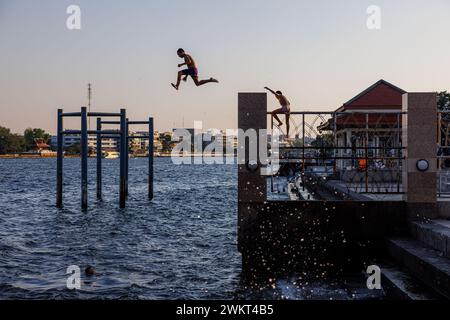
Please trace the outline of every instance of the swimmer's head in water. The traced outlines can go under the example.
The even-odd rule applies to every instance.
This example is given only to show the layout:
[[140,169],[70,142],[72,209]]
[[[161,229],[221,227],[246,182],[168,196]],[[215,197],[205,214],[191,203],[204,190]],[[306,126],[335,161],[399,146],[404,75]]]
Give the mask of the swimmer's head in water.
[[85,274],[88,276],[92,276],[96,274],[95,269],[91,266],[87,266],[85,269]]
[[280,91],[276,91],[276,94],[281,95],[282,95],[282,92]]
[[185,52],[184,49],[180,48],[177,50],[177,54],[179,57],[183,57],[185,56]]

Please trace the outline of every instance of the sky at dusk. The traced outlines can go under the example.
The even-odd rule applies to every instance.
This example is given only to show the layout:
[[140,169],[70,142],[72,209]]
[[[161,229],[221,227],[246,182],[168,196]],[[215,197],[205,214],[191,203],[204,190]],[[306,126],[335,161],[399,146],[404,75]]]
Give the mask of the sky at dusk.
[[[156,129],[165,130],[180,126],[192,127],[194,120],[203,120],[205,128],[235,128],[237,124],[237,93],[241,91],[262,91],[266,85],[283,91],[290,100],[294,111],[333,110],[373,83],[382,78],[408,91],[433,91],[450,90],[450,0],[346,0],[342,1],[260,0],[149,0],[145,1],[131,0],[69,0],[0,0],[0,126],[10,127],[13,132],[21,132],[28,127],[41,127],[54,134],[56,126],[56,108],[74,111],[87,104],[87,82],[93,85],[92,111],[115,111],[125,106],[131,119],[144,119],[154,115]],[[191,79],[177,92],[169,85],[176,80],[177,64],[182,62],[175,53],[181,46],[197,60],[200,78],[216,77],[221,82],[196,88]],[[66,8],[73,3],[81,8],[81,30],[69,30],[66,26]],[[381,9],[381,30],[369,30],[366,25],[368,5],[378,5]],[[276,101],[269,96],[269,109],[276,107]],[[65,127],[77,128],[77,122],[68,122]]]

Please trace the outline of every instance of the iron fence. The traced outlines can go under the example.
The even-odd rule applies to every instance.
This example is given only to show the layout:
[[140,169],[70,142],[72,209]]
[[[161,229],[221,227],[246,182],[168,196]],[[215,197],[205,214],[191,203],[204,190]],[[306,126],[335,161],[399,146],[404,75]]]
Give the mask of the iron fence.
[[438,167],[437,178],[437,192],[438,198],[450,198],[450,111],[437,111],[438,131],[438,148],[437,152],[438,160],[437,169]]
[[[357,199],[363,195],[369,196],[375,194],[398,195],[403,193],[402,178],[402,164],[404,159],[402,141],[402,117],[406,113],[388,110],[384,112],[368,112],[354,111],[332,112],[292,112],[288,115],[278,115],[283,124],[276,124],[273,114],[268,113],[269,126],[272,130],[269,141],[273,138],[274,128],[280,129],[280,168],[270,176],[270,192],[276,192],[274,187],[282,176],[291,188],[297,191],[299,198],[350,198]],[[288,133],[286,123],[290,123]]]

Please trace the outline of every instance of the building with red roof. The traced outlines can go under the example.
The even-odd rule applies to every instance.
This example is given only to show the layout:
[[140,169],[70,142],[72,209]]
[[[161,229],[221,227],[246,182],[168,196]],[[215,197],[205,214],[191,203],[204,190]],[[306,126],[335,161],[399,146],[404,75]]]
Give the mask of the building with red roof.
[[328,131],[334,134],[336,141],[336,154],[337,158],[336,165],[338,169],[347,169],[354,168],[357,164],[354,159],[367,156],[376,161],[378,165],[390,167],[389,157],[394,159],[397,157],[401,143],[401,126],[402,96],[406,91],[384,80],[380,80],[375,83],[345,103],[335,111],[331,119],[317,128],[321,131]]

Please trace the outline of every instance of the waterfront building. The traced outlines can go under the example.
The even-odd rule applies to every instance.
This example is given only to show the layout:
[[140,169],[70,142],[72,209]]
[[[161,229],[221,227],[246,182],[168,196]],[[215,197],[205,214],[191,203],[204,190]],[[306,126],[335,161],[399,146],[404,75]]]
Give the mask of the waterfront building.
[[[407,92],[384,80],[380,80],[351,99],[335,110],[336,115],[331,117],[328,121],[318,126],[318,130],[327,134],[335,134],[335,145],[337,149],[335,153],[337,157],[336,164],[336,169],[350,169],[358,165],[354,160],[341,158],[349,158],[365,157],[366,149],[370,158],[379,158],[377,165],[384,167],[388,167],[397,165],[395,159],[399,157],[398,149],[401,145],[401,127],[402,95]],[[389,158],[393,158],[391,162]]]

